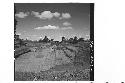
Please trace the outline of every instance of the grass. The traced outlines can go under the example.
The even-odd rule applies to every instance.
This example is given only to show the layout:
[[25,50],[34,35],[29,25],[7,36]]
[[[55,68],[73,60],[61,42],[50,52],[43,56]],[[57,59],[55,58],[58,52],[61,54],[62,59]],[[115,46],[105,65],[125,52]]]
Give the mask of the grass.
[[[90,76],[88,68],[89,70],[90,68],[90,52],[89,43],[85,43],[84,46],[80,44],[73,45],[76,47],[79,47],[78,53],[76,55],[78,56],[75,56],[74,62],[72,64],[60,65],[54,67],[46,71],[41,71],[37,73],[31,72],[19,72],[15,71],[15,73],[14,80],[17,81],[34,81],[32,80],[37,81],[47,81],[45,80],[50,81],[86,81],[90,80]],[[67,48],[64,46],[59,46],[55,49],[58,50],[64,50],[68,49],[69,51],[74,52],[74,50]],[[39,56],[38,57],[39,59]]]
[[49,71],[43,71],[45,72],[42,71],[38,73],[28,72],[15,72],[15,79],[13,80],[18,81],[34,81],[32,80],[39,81],[86,81],[90,79],[89,71],[83,70],[75,70],[71,72],[64,70],[66,71],[60,71],[56,72],[48,70]]

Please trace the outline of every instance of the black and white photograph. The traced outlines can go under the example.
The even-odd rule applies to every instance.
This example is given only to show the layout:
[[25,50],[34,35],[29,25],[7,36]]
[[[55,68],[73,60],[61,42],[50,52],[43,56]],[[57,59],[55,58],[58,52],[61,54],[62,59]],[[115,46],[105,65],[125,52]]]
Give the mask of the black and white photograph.
[[0,11],[1,9],[0,18],[0,39],[1,37],[0,44],[0,83],[15,83],[19,82],[22,83],[26,82],[31,83],[54,83],[52,82],[59,83],[119,83],[125,83],[125,51],[125,25],[124,21],[125,17],[124,7],[125,9],[124,0],[2,0],[0,4]]
[[14,81],[94,81],[94,3],[14,3]]

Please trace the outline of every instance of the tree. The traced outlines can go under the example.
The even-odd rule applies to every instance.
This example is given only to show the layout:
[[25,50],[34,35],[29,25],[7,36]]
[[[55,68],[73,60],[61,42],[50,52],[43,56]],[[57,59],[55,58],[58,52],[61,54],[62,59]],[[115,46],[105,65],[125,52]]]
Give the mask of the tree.
[[54,39],[49,40],[52,41],[54,41]]
[[66,41],[65,37],[62,37],[62,41]]
[[73,43],[77,43],[78,42],[77,39],[78,39],[75,35],[73,42]]
[[40,39],[39,42],[42,42],[42,39]]
[[16,6],[14,4],[14,50],[15,48],[15,47],[20,46],[26,45],[25,44],[23,40],[18,37],[20,36],[16,34],[16,29],[17,27],[16,26],[18,21],[17,21],[15,17],[16,11]]
[[71,38],[67,41],[70,43],[73,43],[73,40],[75,39]]
[[76,40],[78,39],[75,35],[74,40],[74,41],[78,41]]
[[79,41],[84,41],[84,38],[79,38],[78,41],[81,42]]
[[43,42],[49,42],[49,40],[46,35],[42,41]]

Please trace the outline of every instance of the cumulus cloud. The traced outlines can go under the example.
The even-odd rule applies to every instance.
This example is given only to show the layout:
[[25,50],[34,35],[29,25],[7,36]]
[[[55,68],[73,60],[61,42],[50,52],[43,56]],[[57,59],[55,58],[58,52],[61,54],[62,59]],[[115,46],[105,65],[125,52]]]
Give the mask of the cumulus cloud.
[[32,11],[32,13],[30,13],[36,17],[40,17],[40,16],[39,12]]
[[56,12],[52,14],[56,17],[59,17],[60,15],[60,13]]
[[61,14],[57,12],[53,13],[50,11],[44,11],[41,13],[33,11],[32,10],[32,14],[36,17],[40,18],[41,19],[50,19],[54,17],[59,17],[60,15]]
[[46,26],[41,27],[33,28],[38,30],[47,29],[59,29],[59,27],[57,26],[48,25]]
[[41,19],[51,19],[53,16],[50,11],[45,11],[41,13],[33,11],[32,10],[32,14],[36,17],[40,18]]
[[63,25],[66,26],[70,26],[72,24],[68,22],[64,22]]
[[71,15],[68,13],[62,13],[62,17],[58,18],[61,19],[67,19],[71,18]]
[[59,12],[55,12],[53,13],[50,11],[44,11],[40,13],[38,12],[32,11],[32,13],[30,13],[36,17],[40,18],[41,19],[50,19],[54,17],[61,19],[67,19],[71,18],[71,15],[68,13],[64,13],[60,14]]
[[20,12],[14,15],[19,18],[26,18],[24,17],[28,16],[29,13],[27,12],[28,13]]
[[62,17],[67,19],[72,17],[71,16],[69,13],[68,13],[62,13]]
[[52,30],[58,30],[56,29],[61,30],[73,29],[73,28],[69,26],[63,27],[56,26],[50,25],[46,25],[48,26],[39,27],[33,28],[37,30],[41,30],[50,29],[48,30],[52,29],[50,30],[54,29]]
[[53,14],[49,11],[45,11],[43,12],[42,12],[40,16],[42,20],[43,19],[47,19],[45,18],[49,19],[53,18]]

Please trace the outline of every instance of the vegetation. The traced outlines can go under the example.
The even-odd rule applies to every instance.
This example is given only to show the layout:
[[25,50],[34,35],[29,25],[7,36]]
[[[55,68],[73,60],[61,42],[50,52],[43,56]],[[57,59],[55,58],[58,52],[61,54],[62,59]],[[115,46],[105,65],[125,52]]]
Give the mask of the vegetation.
[[[61,50],[65,51],[65,55],[69,55],[67,57],[73,60],[73,64],[73,65],[77,67],[75,67],[68,70],[67,69],[65,70],[63,69],[67,67],[67,66],[62,68],[61,67],[62,71],[60,71],[57,73],[53,72],[56,70],[53,70],[53,68],[46,71],[42,71],[37,73],[33,72],[21,72],[15,71],[15,78],[13,78],[17,81],[30,81],[34,80],[38,81],[47,80],[53,81],[51,80],[56,81],[60,81],[62,80],[67,81],[65,80],[74,81],[72,80],[77,81],[75,80],[79,81],[77,80],[81,81],[82,80],[86,81],[84,80],[89,80],[90,78],[89,72],[85,73],[86,69],[90,70],[89,69],[90,67],[89,63],[90,65],[90,47],[89,42],[84,41],[83,40],[84,39],[80,39],[81,40],[83,41],[81,41],[79,41],[79,39],[77,39],[78,42],[76,43],[67,43],[69,44],[63,43],[55,44],[51,45],[53,44],[44,44],[42,45],[47,46],[47,48],[52,46],[55,45],[56,45],[56,49],[54,50]],[[73,53],[75,53],[75,55],[74,59],[71,58],[73,57],[69,57],[72,55],[69,54],[70,52]],[[85,69],[78,69],[77,70],[78,66],[81,66]],[[73,69],[74,69],[71,73],[69,70]],[[76,48],[77,48],[77,50],[73,49]],[[56,65],[54,68],[56,69]],[[64,65],[59,65],[62,66]],[[46,37],[45,39],[47,39]],[[39,49],[41,49],[40,47]],[[19,53],[18,51],[17,53]],[[70,67],[69,65],[68,67]],[[36,45],[37,47],[37,44]]]
[[89,75],[90,71],[89,69],[79,70],[81,69],[75,69],[72,71],[68,70],[60,71],[54,71],[51,69],[47,71],[42,71],[38,73],[28,72],[15,72],[15,76],[14,80],[19,81],[85,81],[90,80],[90,73]]

